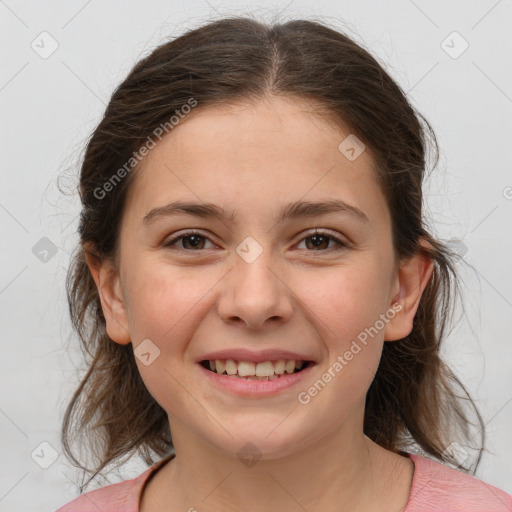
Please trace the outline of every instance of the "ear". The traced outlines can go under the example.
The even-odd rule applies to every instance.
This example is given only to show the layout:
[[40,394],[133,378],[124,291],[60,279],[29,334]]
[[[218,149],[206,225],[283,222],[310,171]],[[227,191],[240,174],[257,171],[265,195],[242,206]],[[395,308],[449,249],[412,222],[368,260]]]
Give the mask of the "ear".
[[130,343],[131,339],[129,331],[126,310],[118,275],[112,262],[108,259],[101,261],[90,244],[86,244],[84,248],[86,261],[97,287],[103,312],[106,322],[106,330],[109,337],[117,343],[124,345]]
[[[412,257],[402,262],[396,278],[394,290],[395,290],[394,296],[389,306],[395,311],[394,317],[387,323],[384,336],[384,341],[394,341],[402,339],[409,335],[413,328],[413,320],[416,314],[422,294],[432,275],[434,268],[434,263],[432,259],[418,250]],[[429,243],[422,239],[419,243],[424,247],[432,247]],[[398,308],[396,302],[400,304],[401,309]]]

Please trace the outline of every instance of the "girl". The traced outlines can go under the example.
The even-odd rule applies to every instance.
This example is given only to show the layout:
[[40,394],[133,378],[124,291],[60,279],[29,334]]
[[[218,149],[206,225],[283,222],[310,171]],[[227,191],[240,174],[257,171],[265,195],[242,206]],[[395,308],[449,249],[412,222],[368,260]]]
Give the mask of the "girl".
[[[89,357],[89,368],[65,413],[62,434],[64,448],[73,462],[97,476],[108,464],[121,461],[138,452],[151,467],[137,478],[87,492],[59,510],[65,512],[101,510],[111,512],[248,511],[511,511],[512,496],[470,475],[470,421],[455,387],[463,387],[438,354],[452,306],[455,255],[427,231],[422,212],[422,186],[430,140],[437,151],[435,136],[428,122],[414,111],[399,87],[369,53],[343,34],[321,23],[299,20],[269,26],[251,19],[234,17],[210,23],[162,45],[136,65],[114,94],[88,144],[80,175],[80,243],[67,281],[71,318]],[[90,470],[72,452],[74,434],[85,431],[95,463]],[[467,393],[477,417],[479,433],[483,433],[483,421]],[[477,446],[476,466],[484,447]]]

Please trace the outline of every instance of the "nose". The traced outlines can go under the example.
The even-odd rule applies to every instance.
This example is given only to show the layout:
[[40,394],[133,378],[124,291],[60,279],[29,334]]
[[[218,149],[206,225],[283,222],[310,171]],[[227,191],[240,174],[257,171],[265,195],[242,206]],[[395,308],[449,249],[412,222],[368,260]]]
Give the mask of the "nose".
[[267,321],[283,323],[290,318],[293,310],[292,301],[292,292],[282,278],[282,274],[277,268],[273,268],[270,259],[265,257],[263,252],[255,261],[250,263],[241,258],[237,258],[233,268],[223,281],[220,298],[218,304],[218,315],[227,323],[238,323],[243,322],[248,329],[262,329]]

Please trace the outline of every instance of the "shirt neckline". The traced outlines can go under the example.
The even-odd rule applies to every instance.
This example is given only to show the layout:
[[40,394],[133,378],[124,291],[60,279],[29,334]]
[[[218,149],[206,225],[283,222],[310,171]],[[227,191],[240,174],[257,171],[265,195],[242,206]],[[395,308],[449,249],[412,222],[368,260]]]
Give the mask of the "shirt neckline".
[[166,463],[175,458],[176,454],[172,452],[159,461],[149,468],[139,477],[142,482],[138,491],[136,499],[136,507],[133,512],[140,512],[140,505],[142,500],[142,496],[149,482],[159,469],[161,469]]
[[[409,458],[413,463],[413,476],[408,499],[403,512],[410,512],[413,505],[414,507],[414,497],[418,490],[420,483],[425,476],[421,469],[425,467],[422,456],[406,452],[407,453],[402,453]],[[140,505],[142,498],[142,496],[150,480],[162,466],[174,458],[176,454],[174,452],[166,456],[151,467],[139,477],[142,481],[137,495],[135,512],[140,512]]]
[[431,459],[428,459],[419,455],[411,453],[405,453],[412,461],[414,465],[413,472],[413,476],[410,490],[408,500],[403,512],[411,512],[413,507],[416,505],[416,495],[418,494],[420,486],[429,476],[429,467],[426,463]]

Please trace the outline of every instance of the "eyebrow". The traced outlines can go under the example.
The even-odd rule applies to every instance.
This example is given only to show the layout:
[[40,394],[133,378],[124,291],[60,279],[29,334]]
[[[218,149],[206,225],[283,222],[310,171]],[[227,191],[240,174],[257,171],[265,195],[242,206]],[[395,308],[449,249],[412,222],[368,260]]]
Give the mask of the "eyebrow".
[[[328,199],[328,200],[316,202],[304,201],[297,201],[289,204],[282,208],[276,219],[274,219],[275,223],[282,223],[284,220],[319,216],[334,213],[341,213],[350,216],[359,221],[367,223],[370,221],[365,213],[357,207],[339,199]],[[229,211],[219,206],[209,203],[198,203],[183,201],[175,201],[163,206],[156,207],[148,212],[142,219],[142,224],[148,226],[154,223],[157,219],[170,216],[182,214],[204,218],[216,217],[225,220],[233,221],[236,217],[234,210]]]

